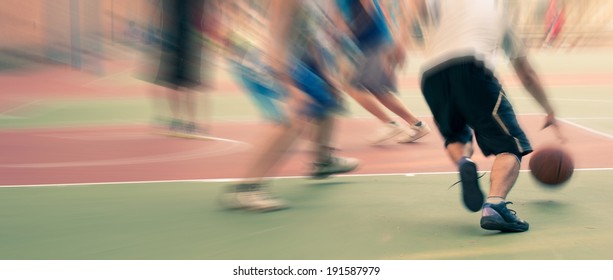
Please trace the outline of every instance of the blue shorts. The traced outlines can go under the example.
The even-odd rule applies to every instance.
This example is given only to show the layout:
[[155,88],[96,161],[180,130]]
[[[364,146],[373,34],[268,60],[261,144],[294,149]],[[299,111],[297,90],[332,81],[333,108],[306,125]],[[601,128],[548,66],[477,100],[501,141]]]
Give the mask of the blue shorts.
[[272,77],[262,74],[263,71],[258,71],[235,61],[230,61],[231,66],[236,79],[247,91],[262,115],[266,119],[281,124],[287,122],[287,117],[285,113],[279,105],[279,102],[283,100],[286,95],[281,86],[276,83]]
[[307,64],[299,61],[295,62],[290,74],[296,87],[302,91],[310,97],[312,101],[304,110],[304,113],[313,118],[320,119],[325,117],[337,110],[341,107],[338,99],[334,91],[336,90],[323,78],[323,74],[316,67],[311,67]]

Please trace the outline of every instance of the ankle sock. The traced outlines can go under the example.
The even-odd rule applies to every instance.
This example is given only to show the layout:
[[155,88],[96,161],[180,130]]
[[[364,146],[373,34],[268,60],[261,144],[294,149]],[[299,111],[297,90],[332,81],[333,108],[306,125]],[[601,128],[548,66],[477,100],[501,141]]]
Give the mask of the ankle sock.
[[459,165],[457,166],[461,166],[465,161],[472,161],[469,157],[463,156],[460,160],[458,160],[457,164]]
[[506,200],[502,197],[498,196],[488,196],[486,200],[487,203],[496,204],[498,204],[505,201]]

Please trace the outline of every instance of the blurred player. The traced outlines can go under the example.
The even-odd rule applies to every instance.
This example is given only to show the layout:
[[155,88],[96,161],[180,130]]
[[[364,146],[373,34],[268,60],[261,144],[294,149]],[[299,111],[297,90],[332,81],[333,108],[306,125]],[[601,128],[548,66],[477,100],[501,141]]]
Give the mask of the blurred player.
[[202,84],[202,75],[201,70],[203,57],[203,38],[204,10],[212,7],[208,0],[162,0],[161,5],[161,30],[162,34],[160,62],[156,79],[156,83],[167,88],[167,99],[172,118],[168,127],[172,133],[178,135],[196,135],[203,132],[196,121],[197,109],[197,99],[196,91]]
[[564,2],[556,0],[550,0],[546,13],[545,18],[545,38],[543,43],[543,47],[551,47],[557,39],[565,23],[566,19],[566,11],[565,7]]
[[[527,60],[525,51],[507,23],[504,12],[495,0],[439,0],[438,18],[429,43],[428,58],[423,68],[422,87],[423,93],[445,142],[446,150],[453,162],[457,164],[460,174],[464,204],[471,211],[475,212],[482,209],[481,228],[509,232],[520,232],[528,230],[529,224],[516,216],[515,211],[508,209],[506,198],[518,177],[521,158],[532,151],[529,141],[517,121],[512,106],[493,73],[494,57],[497,49],[502,45],[507,55],[511,60],[518,76],[525,87],[547,113],[545,127],[552,125],[560,136],[555,120],[555,113],[547,98],[539,79]],[[490,188],[486,202],[479,185],[476,165],[470,158],[473,153],[472,144],[473,130],[480,148],[486,156],[495,155],[490,177]]]
[[[369,140],[373,144],[378,144],[391,139],[399,135],[398,142],[406,143],[415,141],[431,132],[429,126],[415,117],[395,94],[397,90],[396,71],[403,67],[406,59],[404,45],[402,41],[406,36],[399,34],[393,34],[390,30],[391,19],[382,5],[376,0],[336,0],[338,7],[341,12],[343,21],[350,33],[361,53],[360,57],[356,59],[355,68],[349,79],[347,93],[353,98],[364,108],[376,117],[383,123],[383,127]],[[381,105],[387,108],[398,116],[406,123],[406,127],[395,122],[384,110]]]
[[252,211],[272,211],[288,207],[285,203],[271,195],[263,183],[263,179],[276,167],[303,130],[311,125],[315,125],[317,130],[317,149],[311,173],[313,178],[324,178],[334,174],[350,172],[358,166],[358,160],[332,156],[332,150],[329,146],[332,137],[335,111],[340,110],[338,83],[327,65],[321,41],[315,35],[321,28],[314,16],[317,11],[312,2],[296,0],[272,0],[271,4],[270,17],[270,40],[265,52],[267,63],[276,79],[284,88],[287,93],[287,123],[279,128],[258,151],[255,159],[241,183],[230,187],[221,197],[222,206],[231,209],[244,209]]

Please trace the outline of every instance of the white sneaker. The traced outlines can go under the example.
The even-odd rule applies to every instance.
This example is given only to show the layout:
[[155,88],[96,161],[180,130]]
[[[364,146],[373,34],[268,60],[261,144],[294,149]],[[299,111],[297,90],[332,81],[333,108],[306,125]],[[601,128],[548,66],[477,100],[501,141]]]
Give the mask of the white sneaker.
[[243,191],[238,191],[234,187],[232,191],[223,193],[220,198],[220,202],[223,207],[230,210],[237,209],[243,209],[251,211],[266,212],[280,210],[288,208],[285,202],[279,199],[274,197],[262,187],[254,187],[253,190]]
[[331,157],[329,161],[324,163],[314,163],[312,172],[311,176],[316,179],[321,179],[326,178],[332,175],[337,174],[350,172],[356,169],[359,165],[359,160],[352,158],[335,157]]
[[410,143],[415,141],[423,137],[431,132],[431,130],[427,123],[423,122],[421,122],[421,126],[417,126],[413,125],[409,126],[410,129],[405,132],[405,134],[397,138],[397,142],[400,143]]
[[378,129],[375,135],[375,136],[370,139],[370,143],[373,145],[376,145],[388,140],[389,140],[395,137],[404,131],[404,129],[397,124],[395,123],[387,123],[382,127]]

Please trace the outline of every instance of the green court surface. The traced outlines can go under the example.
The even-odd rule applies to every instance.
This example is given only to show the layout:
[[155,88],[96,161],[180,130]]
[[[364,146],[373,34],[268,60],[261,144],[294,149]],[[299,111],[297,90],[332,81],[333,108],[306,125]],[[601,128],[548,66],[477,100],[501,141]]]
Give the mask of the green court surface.
[[299,259],[528,259],[613,259],[613,243],[610,238],[613,231],[613,219],[610,213],[609,183],[613,178],[613,171],[578,171],[570,184],[558,190],[551,190],[538,186],[527,173],[522,173],[512,198],[519,215],[531,223],[530,231],[519,234],[505,234],[483,231],[479,226],[479,214],[466,211],[460,203],[458,187],[447,189],[456,178],[455,174],[429,174],[409,176],[391,176],[341,177],[323,181],[300,179],[279,179],[272,183],[273,190],[292,204],[291,209],[263,214],[221,210],[215,201],[225,183],[181,182],[14,188],[0,188],[0,220],[2,224],[0,244],[0,259]]
[[[337,177],[323,181],[298,178],[275,179],[271,184],[273,191],[292,205],[288,210],[263,214],[221,210],[215,201],[226,183],[208,181],[194,182],[151,182],[54,186],[0,187],[0,259],[194,259],[213,260],[236,259],[314,259],[474,259],[485,260],[496,259],[613,260],[613,208],[610,188],[613,177],[611,165],[601,169],[577,170],[569,183],[558,190],[547,189],[537,184],[526,171],[522,173],[509,199],[515,203],[509,207],[532,225],[528,232],[517,234],[502,234],[482,230],[479,226],[479,213],[470,213],[462,207],[458,186],[448,189],[458,179],[455,173]],[[89,96],[85,93],[77,98],[44,98],[30,101],[17,108],[0,112],[0,131],[10,131],[14,129],[149,123],[153,114],[152,101],[146,94],[135,97],[116,98]],[[558,85],[552,82],[546,85],[561,119],[613,141],[613,83],[593,84],[588,81],[582,84]],[[613,75],[613,51],[596,50],[591,52],[567,53],[538,53],[534,58],[538,69],[544,76],[563,74],[557,81],[564,81],[564,74],[590,78],[595,75]],[[244,94],[213,92],[208,100],[214,107],[207,115],[214,122],[259,120],[258,111]],[[520,86],[509,86],[507,92],[518,114],[541,114],[541,109]],[[417,87],[401,88],[401,98],[417,116],[428,116],[429,112]],[[350,117],[370,117],[367,113],[353,102],[349,102]],[[415,76],[421,59],[413,58],[406,75]],[[121,84],[137,83],[132,75],[125,75]],[[511,75],[509,67],[500,66],[500,74]],[[481,180],[485,188],[488,175]]]

